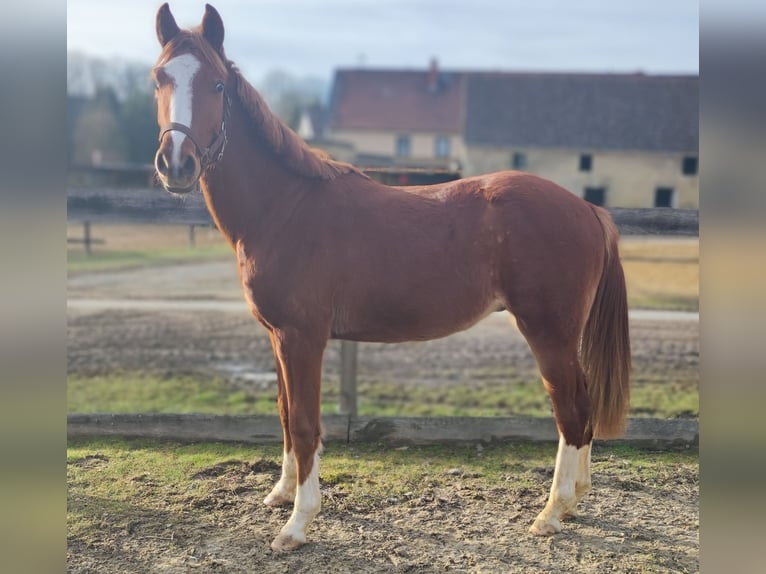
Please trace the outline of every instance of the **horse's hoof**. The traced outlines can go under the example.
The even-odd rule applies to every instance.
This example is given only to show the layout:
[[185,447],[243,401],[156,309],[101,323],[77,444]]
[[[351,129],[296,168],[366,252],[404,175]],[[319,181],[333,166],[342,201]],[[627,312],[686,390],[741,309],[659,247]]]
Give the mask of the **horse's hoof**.
[[578,517],[579,513],[577,509],[573,507],[564,512],[562,519],[574,519]]
[[305,540],[299,540],[290,535],[284,534],[279,534],[271,544],[271,547],[274,552],[288,552],[296,550],[305,544]]
[[538,518],[529,529],[529,532],[535,535],[542,536],[551,536],[561,531],[561,525],[558,519],[553,518],[546,520]]
[[284,506],[286,505],[293,504],[294,500],[285,496],[279,494],[271,493],[263,500],[263,504],[267,506],[274,507]]

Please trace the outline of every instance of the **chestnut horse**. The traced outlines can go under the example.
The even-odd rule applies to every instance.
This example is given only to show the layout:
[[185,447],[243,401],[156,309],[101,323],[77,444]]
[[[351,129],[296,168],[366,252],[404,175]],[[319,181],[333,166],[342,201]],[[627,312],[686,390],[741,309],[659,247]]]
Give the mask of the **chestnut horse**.
[[591,438],[618,436],[624,428],[629,392],[630,351],[625,281],[618,254],[618,234],[608,214],[551,182],[526,173],[507,171],[431,186],[391,187],[375,182],[351,165],[334,161],[314,151],[276,117],[223,51],[224,27],[218,12],[208,4],[200,27],[181,31],[166,3],[157,12],[156,31],[163,50],[154,69],[161,139],[154,163],[160,180],[167,190],[183,194],[200,186],[213,219],[237,255],[242,291],[252,313],[268,331],[275,356],[284,447],[281,477],[263,503],[270,505],[294,504],[291,516],[271,545],[275,551],[290,550],[305,544],[308,525],[321,508],[317,458],[321,447],[320,384],[323,353],[329,339],[392,342],[434,339],[465,329],[496,310],[512,312],[536,359],[552,403],[560,439],[549,500],[529,530],[544,536],[560,531],[561,519],[574,514],[577,503],[589,492]]

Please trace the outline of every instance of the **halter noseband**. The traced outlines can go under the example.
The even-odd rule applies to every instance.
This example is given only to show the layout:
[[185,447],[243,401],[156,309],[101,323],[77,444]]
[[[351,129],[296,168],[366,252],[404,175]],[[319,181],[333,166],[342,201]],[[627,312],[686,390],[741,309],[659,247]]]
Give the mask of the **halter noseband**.
[[193,187],[197,182],[207,167],[216,163],[221,160],[227,143],[226,122],[230,105],[228,94],[224,94],[224,100],[223,113],[220,131],[209,146],[203,150],[199,145],[193,135],[189,127],[183,124],[172,122],[165,125],[161,130],[158,138],[160,143],[166,133],[172,131],[179,131],[183,133],[191,140],[195,147],[200,163],[200,169],[195,179],[189,187]]

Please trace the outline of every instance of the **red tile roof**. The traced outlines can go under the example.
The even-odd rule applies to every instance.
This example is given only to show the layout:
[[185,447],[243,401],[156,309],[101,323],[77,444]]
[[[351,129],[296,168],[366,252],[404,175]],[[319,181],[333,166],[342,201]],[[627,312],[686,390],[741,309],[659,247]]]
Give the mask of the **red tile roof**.
[[460,133],[462,128],[463,90],[463,74],[439,71],[436,86],[430,80],[432,73],[427,70],[417,71],[407,70],[341,69],[336,72],[330,104],[329,128],[333,130],[390,130]]
[[[462,135],[468,144],[507,147],[558,147],[588,149],[621,149],[667,151],[695,151],[698,143],[698,75],[677,76],[609,73],[591,73],[438,71],[434,61],[430,70],[397,70],[349,69],[337,71],[329,107],[329,129],[334,130],[365,130],[450,133]],[[438,87],[433,89],[431,79],[436,72]]]

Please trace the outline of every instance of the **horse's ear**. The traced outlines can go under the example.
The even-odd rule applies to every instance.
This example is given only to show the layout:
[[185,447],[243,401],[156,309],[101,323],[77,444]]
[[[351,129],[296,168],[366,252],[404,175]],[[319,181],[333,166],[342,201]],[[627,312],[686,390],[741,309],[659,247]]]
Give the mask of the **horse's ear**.
[[170,10],[168,3],[164,3],[158,10],[156,18],[156,31],[159,42],[164,47],[179,32],[179,28]]
[[224,38],[224,28],[222,20],[219,14],[215,8],[209,4],[205,5],[205,13],[202,22],[202,32],[203,36],[211,45],[216,51],[221,52]]

